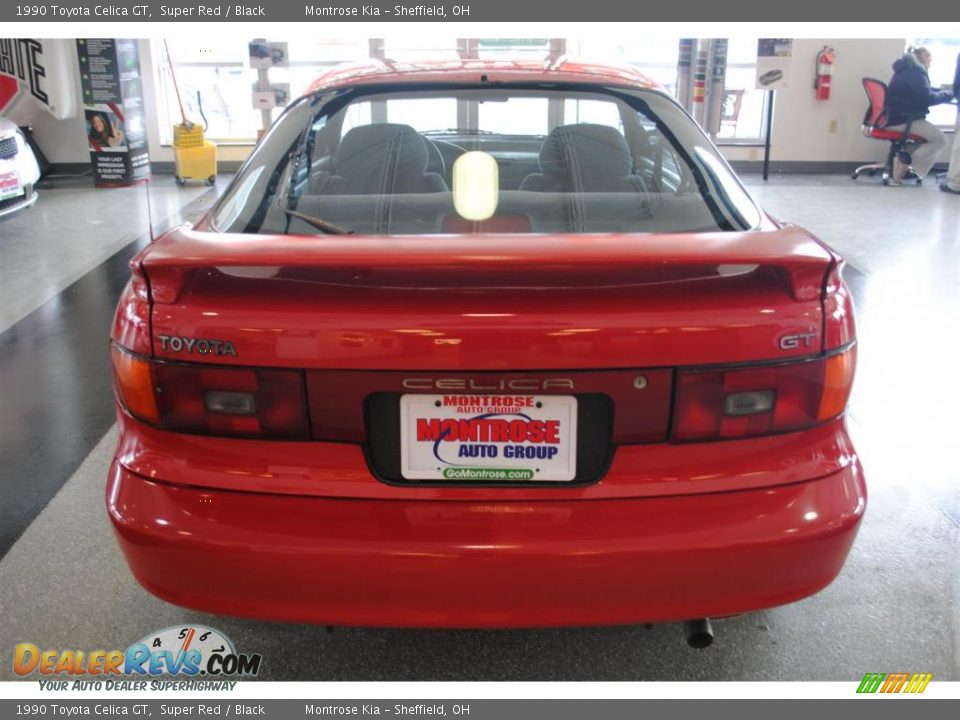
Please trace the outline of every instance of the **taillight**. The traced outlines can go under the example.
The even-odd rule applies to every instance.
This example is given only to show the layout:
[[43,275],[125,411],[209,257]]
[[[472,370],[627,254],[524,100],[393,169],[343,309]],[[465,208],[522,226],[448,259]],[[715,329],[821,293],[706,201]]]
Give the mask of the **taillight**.
[[830,356],[824,360],[824,369],[823,388],[818,413],[818,420],[827,420],[840,414],[844,411],[851,391],[856,363],[856,344],[844,351]]
[[845,408],[852,383],[856,356],[855,345],[828,357],[786,363],[678,372],[672,440],[682,441],[736,438],[799,430],[838,416]]
[[151,362],[122,350],[115,345],[111,345],[111,355],[116,389],[124,405],[130,413],[148,422],[159,423],[159,414],[156,402]]
[[852,296],[842,279],[842,261],[837,260],[829,271],[824,284],[823,295],[824,329],[824,350],[830,351],[849,344],[853,341],[856,335],[854,310]]
[[269,439],[309,439],[309,431],[304,376],[301,370],[246,368],[226,368],[206,365],[153,362],[132,354],[114,345],[112,352],[117,391],[124,406],[135,417],[168,430],[207,435]]

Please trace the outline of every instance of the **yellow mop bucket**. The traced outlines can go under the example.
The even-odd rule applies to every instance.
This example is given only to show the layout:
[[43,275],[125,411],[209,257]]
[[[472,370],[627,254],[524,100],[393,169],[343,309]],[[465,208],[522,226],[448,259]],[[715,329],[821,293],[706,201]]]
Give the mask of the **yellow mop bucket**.
[[217,168],[217,148],[216,144],[205,139],[202,125],[191,123],[182,123],[174,126],[174,134],[173,145],[175,164],[175,178],[177,183],[182,186],[189,180],[206,181],[210,186],[216,182]]

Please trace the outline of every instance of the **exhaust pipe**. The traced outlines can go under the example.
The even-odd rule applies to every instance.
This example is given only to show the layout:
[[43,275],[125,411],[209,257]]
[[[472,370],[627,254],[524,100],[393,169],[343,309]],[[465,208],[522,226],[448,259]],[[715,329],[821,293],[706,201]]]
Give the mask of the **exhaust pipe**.
[[702,649],[711,645],[713,641],[714,637],[711,624],[709,618],[700,618],[702,619],[688,620],[683,622],[683,627],[686,640],[689,646],[696,649]]

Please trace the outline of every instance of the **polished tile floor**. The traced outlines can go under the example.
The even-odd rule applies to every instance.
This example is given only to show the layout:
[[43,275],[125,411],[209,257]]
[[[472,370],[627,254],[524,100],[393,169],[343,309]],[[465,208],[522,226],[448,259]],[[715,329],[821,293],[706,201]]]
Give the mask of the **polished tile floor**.
[[[808,227],[850,259],[847,276],[859,307],[860,362],[849,422],[867,474],[871,496],[863,528],[843,573],[833,585],[812,598],[780,608],[715,623],[716,643],[703,652],[687,649],[676,626],[490,632],[338,629],[331,634],[318,627],[266,623],[215,617],[176,608],[152,597],[134,583],[112,539],[102,505],[105,473],[115,439],[106,414],[90,421],[99,433],[61,487],[0,559],[0,649],[28,639],[41,645],[81,647],[121,646],[159,628],[195,620],[222,629],[241,649],[264,654],[264,678],[275,679],[352,680],[473,679],[508,680],[764,680],[854,680],[868,671],[926,671],[941,679],[960,680],[960,444],[956,411],[960,402],[960,201],[931,187],[884,188],[863,178],[858,184],[839,176],[774,176],[768,184],[747,175],[750,188],[770,213]],[[0,372],[6,372],[4,351],[13,354],[26,337],[40,336],[45,314],[74,311],[69,292],[36,309],[0,336]],[[88,230],[80,223],[75,242],[123,240],[124,228]],[[85,270],[68,258],[48,282],[55,288]],[[22,481],[0,466],[0,494]],[[0,253],[8,239],[6,226],[0,222]],[[0,679],[10,678],[10,664],[0,663]],[[55,190],[45,198],[55,213]],[[47,257],[45,268],[59,265]]]

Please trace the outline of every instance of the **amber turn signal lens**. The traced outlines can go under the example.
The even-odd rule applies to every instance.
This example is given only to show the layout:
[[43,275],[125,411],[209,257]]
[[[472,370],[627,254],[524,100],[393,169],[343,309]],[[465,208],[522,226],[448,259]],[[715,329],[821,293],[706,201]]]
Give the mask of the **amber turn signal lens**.
[[854,345],[845,351],[826,358],[825,363],[822,394],[817,416],[818,421],[822,421],[838,416],[844,411],[851,391],[856,363],[856,346]]
[[152,368],[148,361],[119,349],[116,345],[111,345],[111,353],[115,382],[121,400],[126,409],[136,417],[155,424],[159,422],[159,415],[155,397]]

